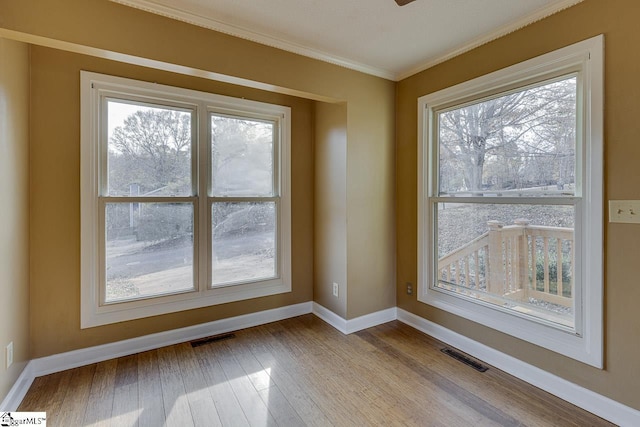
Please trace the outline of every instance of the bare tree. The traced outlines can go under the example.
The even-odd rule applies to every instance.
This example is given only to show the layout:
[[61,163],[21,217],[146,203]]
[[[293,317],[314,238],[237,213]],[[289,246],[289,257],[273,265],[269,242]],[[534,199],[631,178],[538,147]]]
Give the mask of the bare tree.
[[148,108],[139,110],[125,119],[123,126],[114,128],[109,141],[109,194],[128,194],[131,184],[139,185],[141,193],[158,192],[165,195],[179,194],[186,195],[191,193],[191,115],[186,112],[163,109]]
[[[540,177],[535,177],[533,172],[552,170],[546,180],[565,181],[572,179],[572,159],[575,140],[575,79],[572,78],[497,97],[439,114],[440,180],[442,192],[466,187],[470,191],[482,191],[485,186],[500,188],[518,188],[533,181],[540,181]],[[492,174],[488,177],[487,170]]]
[[[108,162],[109,196],[188,196],[192,194],[192,118],[190,112],[141,106],[138,110],[127,116],[121,126],[116,127],[110,132],[108,144]],[[219,115],[211,115],[211,176],[214,196],[267,196],[273,193],[274,126],[272,122]],[[156,241],[174,237],[191,231],[193,211],[187,203],[134,203],[134,208],[125,203],[111,205],[107,222],[108,230],[122,229],[129,233],[133,227],[140,240]],[[265,203],[254,206],[247,203],[239,204],[216,201],[212,206],[214,221],[218,224],[238,210],[245,210],[242,215],[260,219],[270,209],[270,205]]]

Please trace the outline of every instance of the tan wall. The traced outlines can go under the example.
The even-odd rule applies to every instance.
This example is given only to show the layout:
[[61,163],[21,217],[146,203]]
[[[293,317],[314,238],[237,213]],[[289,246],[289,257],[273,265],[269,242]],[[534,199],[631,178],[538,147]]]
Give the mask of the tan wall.
[[[203,70],[249,80],[257,84],[272,86],[275,92],[301,92],[313,99],[335,99],[347,103],[347,151],[355,156],[347,167],[347,184],[362,205],[351,208],[348,224],[349,252],[357,260],[364,254],[367,262],[356,261],[349,269],[349,275],[361,277],[353,287],[364,294],[353,297],[347,315],[360,315],[394,305],[394,229],[393,210],[394,122],[393,107],[395,86],[392,82],[127,7],[105,0],[63,0],[52,2],[33,0],[6,0],[0,3],[0,34],[38,44],[51,44],[62,49],[77,49],[83,53],[89,47],[93,56],[108,57],[112,51],[186,67],[190,70]],[[34,47],[32,104],[34,111],[31,190],[33,203],[32,280],[32,323],[32,356],[37,357],[278,306],[311,299],[313,267],[312,253],[313,165],[306,161],[292,163],[296,172],[307,178],[292,181],[306,204],[301,209],[294,204],[294,261],[294,292],[295,293],[79,331],[79,240],[78,97],[77,72],[81,66],[93,71],[106,72],[196,88],[218,89],[222,86],[211,81],[195,79]],[[305,107],[293,116],[308,132],[312,132],[311,110]],[[311,150],[311,145],[297,148],[294,140],[293,150]],[[308,277],[309,283],[295,283],[301,277]],[[51,183],[56,185],[57,196],[51,192]],[[45,301],[49,303],[43,310],[39,307]]]
[[[314,300],[344,318],[351,319],[395,306],[395,263],[386,259],[395,242],[394,207],[395,190],[393,185],[395,170],[394,164],[395,154],[394,147],[379,140],[379,135],[386,135],[392,139],[396,127],[385,122],[375,121],[371,117],[386,117],[393,114],[395,91],[389,90],[382,99],[376,94],[365,95],[361,102],[371,106],[368,110],[351,108],[351,104],[336,104],[316,103],[316,139],[315,143],[316,163],[316,205],[315,209],[316,239]],[[333,281],[339,284],[339,295],[336,299],[332,293]],[[359,133],[350,132],[351,127],[358,127]]]
[[[395,242],[395,211],[394,207],[395,193],[394,183],[395,173],[395,147],[380,140],[380,135],[384,135],[388,138],[395,138],[395,123],[390,124],[376,118],[394,115],[395,90],[389,90],[381,97],[375,93],[365,93],[360,102],[369,108],[352,108],[352,104],[348,104],[347,191],[347,320],[374,312],[396,306],[395,283],[395,260],[392,255]],[[351,132],[352,127],[357,128],[357,132]],[[392,258],[388,260],[390,249]]]
[[[2,205],[0,228],[0,298],[2,305],[0,312],[0,402],[4,399],[30,358],[29,337],[29,161],[29,45],[0,38],[0,198]],[[14,349],[14,364],[6,371],[5,366],[5,347],[13,341]]]
[[599,370],[462,319],[418,302],[414,296],[405,295],[404,282],[416,282],[417,270],[416,242],[417,140],[417,101],[418,97],[602,33],[605,40],[605,199],[640,199],[640,143],[640,129],[637,124],[640,113],[640,86],[637,79],[640,74],[640,56],[636,48],[640,43],[638,27],[640,4],[637,0],[586,0],[580,4],[509,35],[402,81],[398,85],[397,120],[397,260],[398,306],[531,364],[632,407],[640,410],[640,368],[637,362],[640,357],[640,311],[636,308],[640,297],[638,282],[637,258],[640,251],[640,228],[636,225],[608,224],[605,216],[605,324],[605,370]]
[[[317,102],[315,109],[315,134],[314,149],[315,157],[314,245],[314,301],[345,319],[347,314],[347,186],[347,110],[345,104],[332,104]],[[335,281],[340,286],[337,299],[332,293],[332,285]]]

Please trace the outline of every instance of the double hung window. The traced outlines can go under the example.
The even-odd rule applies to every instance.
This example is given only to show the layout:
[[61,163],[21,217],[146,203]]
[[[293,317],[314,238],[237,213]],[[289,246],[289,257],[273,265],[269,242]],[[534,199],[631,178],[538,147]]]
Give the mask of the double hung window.
[[441,91],[419,98],[420,143],[419,266],[419,300],[596,366],[601,366],[602,221],[602,40],[595,38]]
[[289,163],[290,108],[92,73],[81,72],[82,104],[82,326],[86,327],[290,291],[290,230]]

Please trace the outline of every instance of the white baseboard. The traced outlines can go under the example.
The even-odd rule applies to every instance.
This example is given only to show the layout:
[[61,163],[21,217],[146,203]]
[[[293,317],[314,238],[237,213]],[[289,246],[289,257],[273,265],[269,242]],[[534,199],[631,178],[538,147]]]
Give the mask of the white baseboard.
[[323,306],[313,301],[312,313],[336,329],[344,334],[347,334],[347,321],[333,312],[329,310]]
[[636,410],[536,367],[457,333],[405,310],[398,308],[397,313],[398,320],[421,331],[478,359],[496,367],[524,381],[620,426],[640,426],[640,411]]
[[0,404],[0,411],[7,412],[13,412],[17,410],[19,406],[33,382],[36,376],[33,374],[32,369],[31,362],[28,362],[5,398]]
[[372,313],[349,320],[344,319],[321,305],[314,302],[313,305],[313,314],[320,318],[344,334],[349,334],[371,327],[376,326],[397,319],[396,307],[391,308]]
[[219,320],[183,328],[163,332],[126,340],[72,351],[31,360],[33,375],[39,376],[137,353],[192,340],[239,330],[305,314],[312,313],[312,302],[307,302],[298,304]]

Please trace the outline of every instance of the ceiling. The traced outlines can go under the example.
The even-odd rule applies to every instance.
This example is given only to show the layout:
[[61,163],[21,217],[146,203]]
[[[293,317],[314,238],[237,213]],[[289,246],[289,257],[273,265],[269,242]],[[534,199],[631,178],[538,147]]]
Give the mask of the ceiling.
[[111,0],[124,4],[278,48],[392,80],[399,80],[582,1],[578,0],[417,0],[401,8],[392,0]]

